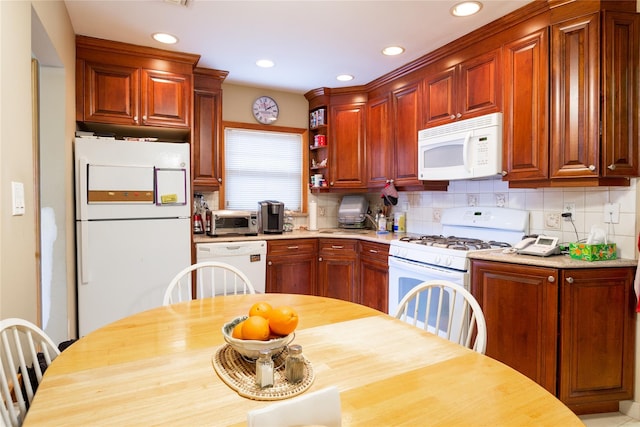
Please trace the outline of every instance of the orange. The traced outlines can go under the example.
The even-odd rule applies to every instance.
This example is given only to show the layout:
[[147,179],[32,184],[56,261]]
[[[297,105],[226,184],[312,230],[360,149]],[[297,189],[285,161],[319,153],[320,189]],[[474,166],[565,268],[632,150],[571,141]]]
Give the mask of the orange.
[[286,306],[283,306],[272,309],[269,318],[269,327],[273,333],[284,336],[289,334],[295,330],[298,324],[298,316],[296,312],[292,307]]
[[244,322],[240,322],[233,328],[232,333],[232,337],[238,339],[242,339],[242,326]]
[[269,325],[269,321],[263,317],[259,316],[250,316],[243,322],[242,331],[242,339],[249,340],[258,340],[265,341],[269,339],[270,332]]
[[252,305],[249,311],[249,316],[259,316],[263,317],[267,319],[269,318],[269,314],[272,310],[272,306],[267,302],[261,301],[263,302],[258,302]]

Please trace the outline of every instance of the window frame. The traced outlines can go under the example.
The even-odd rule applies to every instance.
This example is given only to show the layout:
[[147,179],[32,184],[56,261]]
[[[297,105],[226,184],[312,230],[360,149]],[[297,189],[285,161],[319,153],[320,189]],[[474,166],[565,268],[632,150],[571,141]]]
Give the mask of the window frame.
[[225,210],[226,173],[225,162],[226,129],[231,128],[269,132],[273,132],[297,134],[301,135],[302,152],[301,195],[301,209],[300,213],[307,213],[308,197],[309,168],[306,166],[309,162],[308,137],[308,129],[304,128],[287,127],[274,125],[262,125],[249,123],[228,121],[222,121],[221,143],[219,147],[220,152],[219,156],[220,172],[222,182],[219,188],[218,209]]

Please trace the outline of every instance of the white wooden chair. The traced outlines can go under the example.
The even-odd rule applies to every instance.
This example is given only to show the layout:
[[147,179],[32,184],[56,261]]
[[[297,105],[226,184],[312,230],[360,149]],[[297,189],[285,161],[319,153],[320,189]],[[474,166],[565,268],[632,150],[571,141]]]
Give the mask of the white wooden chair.
[[299,396],[273,403],[263,408],[249,411],[247,421],[248,427],[291,427],[310,426],[341,427],[341,405],[339,392],[336,386],[327,388],[304,394]]
[[416,285],[400,302],[394,317],[424,329],[483,354],[485,353],[487,337],[486,322],[481,307],[471,293],[458,284],[443,280],[431,280]]
[[[0,321],[0,395],[2,402],[0,406],[0,425],[16,427],[22,425],[29,406],[32,401],[38,384],[42,381],[43,373],[40,363],[45,364],[47,368],[60,353],[51,339],[37,326],[25,320],[16,318],[10,318]],[[39,360],[38,353],[42,354],[43,358]]]
[[207,261],[194,264],[180,271],[172,280],[166,289],[163,301],[164,306],[179,302],[193,299],[192,288],[192,274],[195,270],[196,280],[196,298],[204,298],[219,295],[248,294],[254,294],[256,292],[248,277],[241,271],[235,267],[225,263],[214,261]]

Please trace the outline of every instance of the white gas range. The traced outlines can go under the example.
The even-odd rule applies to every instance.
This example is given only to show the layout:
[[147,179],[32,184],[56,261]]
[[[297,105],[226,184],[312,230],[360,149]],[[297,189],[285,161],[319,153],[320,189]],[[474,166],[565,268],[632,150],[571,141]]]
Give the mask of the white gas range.
[[469,289],[469,253],[480,250],[490,250],[509,247],[520,241],[529,230],[529,215],[527,211],[494,207],[464,207],[444,209],[441,217],[442,235],[435,235],[404,237],[390,242],[389,259],[389,312],[392,316],[397,309],[398,303],[409,290],[423,281],[439,279],[457,283]]

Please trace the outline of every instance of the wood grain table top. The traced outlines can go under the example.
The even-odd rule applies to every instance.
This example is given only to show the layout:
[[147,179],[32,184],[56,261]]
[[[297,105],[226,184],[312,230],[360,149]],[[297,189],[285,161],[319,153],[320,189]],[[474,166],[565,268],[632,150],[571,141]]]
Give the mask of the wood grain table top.
[[290,305],[298,311],[300,319],[294,343],[300,344],[315,373],[315,380],[308,392],[336,385],[340,392],[343,426],[456,426],[583,426],[579,418],[557,399],[533,381],[504,364],[418,329],[368,307],[339,300],[304,295],[256,294],[212,298],[192,301],[146,311],[115,322],[87,335],[65,350],[48,369],[25,420],[25,426],[156,425],[195,425],[246,426],[247,412],[274,403],[248,399],[240,396],[219,378],[212,366],[212,354],[225,343],[221,331],[222,325],[237,316],[244,315],[255,301],[265,300],[274,305]]

